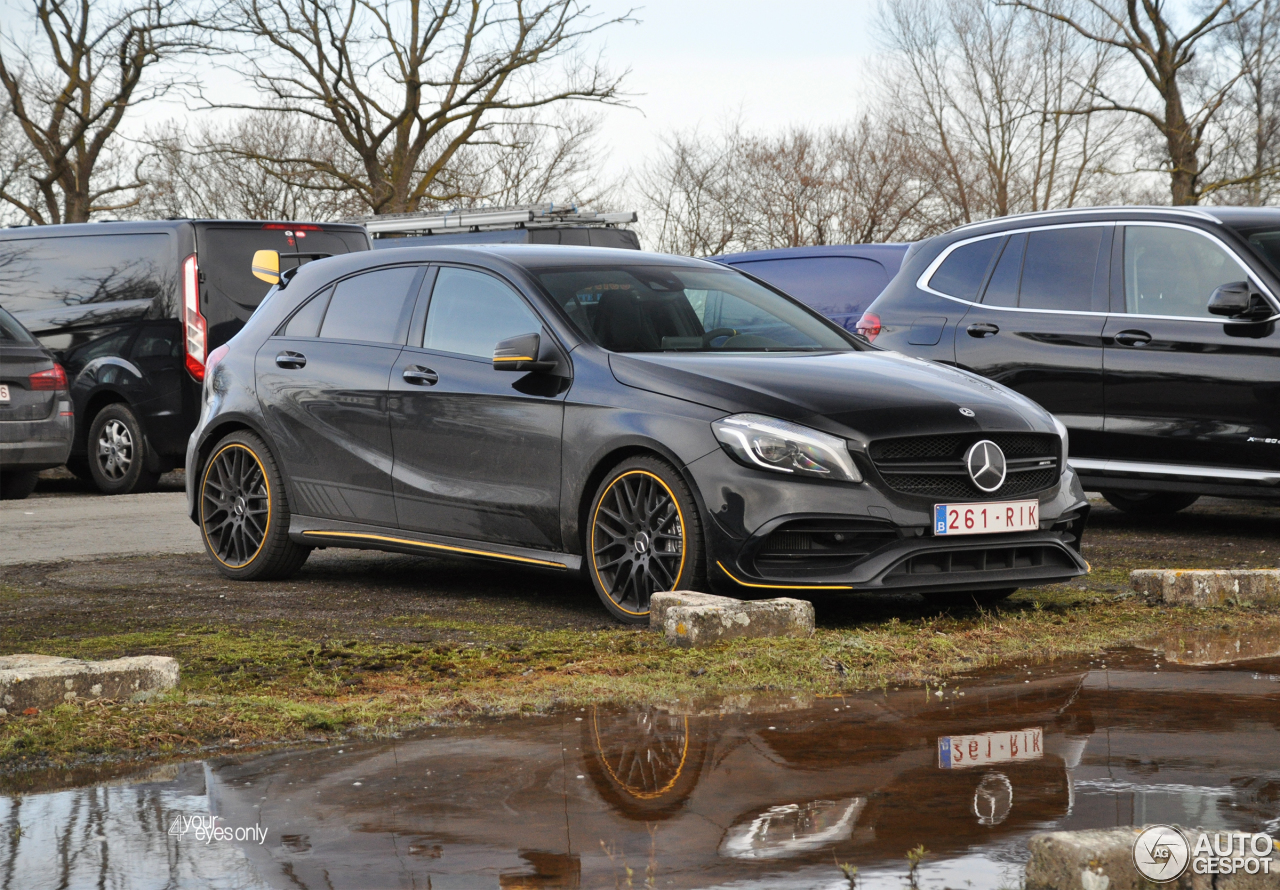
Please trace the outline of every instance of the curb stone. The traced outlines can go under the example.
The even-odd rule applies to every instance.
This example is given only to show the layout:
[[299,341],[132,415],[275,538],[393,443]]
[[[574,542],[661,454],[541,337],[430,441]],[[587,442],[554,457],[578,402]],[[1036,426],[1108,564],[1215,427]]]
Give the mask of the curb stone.
[[1134,570],[1130,576],[1131,587],[1138,593],[1153,597],[1167,604],[1207,608],[1226,604],[1280,606],[1280,570]]
[[131,699],[143,694],[154,694],[177,687],[180,666],[175,658],[159,656],[138,656],[95,662],[44,655],[29,655],[0,656],[0,715],[24,711],[29,708],[48,709],[58,704],[84,699]]
[[814,633],[815,615],[812,603],[790,598],[746,601],[690,591],[653,593],[650,605],[650,627],[661,630],[669,644],[686,648],[706,646],[721,640],[778,637],[808,637]]

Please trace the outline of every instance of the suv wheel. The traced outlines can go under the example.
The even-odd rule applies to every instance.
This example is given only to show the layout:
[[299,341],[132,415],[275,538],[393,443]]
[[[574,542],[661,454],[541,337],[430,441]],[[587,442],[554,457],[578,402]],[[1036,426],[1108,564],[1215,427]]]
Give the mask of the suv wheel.
[[612,615],[626,624],[648,624],[652,592],[679,590],[702,590],[705,586],[705,557],[697,508],[688,486],[675,469],[661,459],[645,456],[626,460],[613,469],[600,485],[591,504],[587,534],[588,574],[602,602]]
[[1102,491],[1104,498],[1113,506],[1126,513],[1142,516],[1155,516],[1175,513],[1190,506],[1198,500],[1199,495],[1167,492],[1130,492]]
[[9,500],[18,500],[25,499],[34,489],[38,481],[39,471],[32,470],[15,472],[7,471],[0,473],[0,499]]
[[281,473],[276,462],[263,441],[250,431],[237,431],[223,438],[214,448],[202,471],[199,486],[199,521],[206,550],[222,574],[236,580],[269,580],[287,577],[298,571],[312,550],[289,539],[290,514]]
[[101,492],[111,495],[153,491],[160,474],[146,468],[149,446],[136,416],[125,403],[113,403],[104,408],[93,418],[88,435],[88,450],[89,468],[94,482]]

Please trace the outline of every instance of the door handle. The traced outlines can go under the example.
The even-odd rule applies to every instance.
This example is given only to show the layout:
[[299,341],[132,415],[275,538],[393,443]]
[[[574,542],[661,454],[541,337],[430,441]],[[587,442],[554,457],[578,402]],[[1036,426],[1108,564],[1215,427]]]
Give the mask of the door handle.
[[434,385],[439,381],[439,376],[434,370],[420,366],[414,365],[405,369],[402,374],[403,378],[408,382],[417,385]]
[[286,350],[278,354],[275,359],[277,365],[284,369],[298,369],[306,366],[306,357],[300,353]]
[[971,337],[978,338],[983,338],[993,335],[998,334],[1000,329],[997,325],[989,323],[976,323],[968,326],[966,330]]
[[1119,345],[1138,347],[1144,346],[1151,342],[1152,337],[1149,333],[1139,330],[1125,330],[1116,334],[1114,338]]

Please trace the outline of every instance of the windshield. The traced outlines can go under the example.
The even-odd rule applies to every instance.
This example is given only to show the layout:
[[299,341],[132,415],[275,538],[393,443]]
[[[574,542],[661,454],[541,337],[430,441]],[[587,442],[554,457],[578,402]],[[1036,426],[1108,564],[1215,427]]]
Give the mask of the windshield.
[[617,352],[653,352],[684,351],[709,352],[850,350],[855,348],[833,328],[798,305],[736,272],[678,267],[612,265],[605,267],[546,269],[534,274],[587,338],[606,349]]

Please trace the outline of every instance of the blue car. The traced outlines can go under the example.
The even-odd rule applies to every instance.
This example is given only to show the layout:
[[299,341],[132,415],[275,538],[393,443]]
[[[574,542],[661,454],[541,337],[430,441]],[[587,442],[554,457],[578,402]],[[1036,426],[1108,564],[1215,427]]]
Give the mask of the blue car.
[[709,258],[716,262],[731,266],[769,283],[803,302],[852,332],[866,309],[896,274],[910,245],[905,243],[866,245],[839,245],[791,248],[747,252]]

